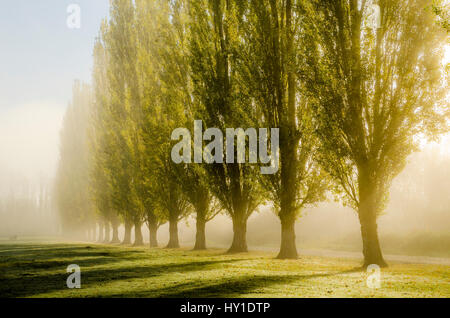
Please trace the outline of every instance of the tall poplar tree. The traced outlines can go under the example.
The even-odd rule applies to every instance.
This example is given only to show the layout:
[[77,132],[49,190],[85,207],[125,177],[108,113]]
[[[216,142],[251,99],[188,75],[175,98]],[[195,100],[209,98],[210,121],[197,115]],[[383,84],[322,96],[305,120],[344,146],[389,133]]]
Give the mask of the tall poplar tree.
[[[237,69],[237,61],[234,57],[238,48],[240,39],[237,25],[238,7],[235,0],[202,0],[200,1],[189,1],[190,23],[190,60],[195,102],[198,103],[197,119],[202,119],[206,128],[217,128],[224,132],[228,128],[257,128],[259,123],[257,109],[250,99],[250,95],[245,86],[240,85]],[[263,201],[262,189],[258,181],[259,171],[257,166],[246,163],[229,163],[224,156],[222,162],[205,165],[208,181],[213,195],[219,200],[222,207],[231,216],[233,224],[233,241],[228,252],[247,252],[246,232],[247,228],[247,221],[250,216]]]
[[278,258],[297,258],[295,223],[304,208],[324,199],[324,194],[327,184],[326,177],[315,160],[317,151],[312,111],[303,93],[305,87],[299,77],[304,67],[301,42],[305,31],[302,26],[304,12],[300,9],[300,0],[253,0],[240,3],[242,33],[245,39],[241,44],[238,55],[242,62],[239,69],[242,73],[243,85],[248,86],[256,104],[260,107],[264,124],[269,127],[276,127],[280,129],[279,172],[262,178],[262,182],[268,189],[281,223],[281,245]]
[[[101,28],[100,35],[95,44],[94,48],[93,91],[94,95],[91,113],[90,132],[90,159],[91,163],[90,184],[90,188],[97,210],[105,224],[105,233],[104,242],[119,243],[118,229],[120,224],[120,219],[113,205],[113,194],[111,180],[112,173],[111,166],[111,160],[115,160],[114,156],[110,156],[110,149],[115,146],[111,126],[110,100],[109,87],[107,72],[108,68],[108,55],[104,46],[103,37],[107,29],[107,23],[104,21]],[[112,230],[112,237],[110,242],[110,233],[109,224],[111,224]]]
[[133,225],[135,229],[135,245],[143,245],[143,239],[141,230],[144,214],[139,195],[139,183],[142,179],[139,141],[140,107],[138,85],[136,70],[137,56],[136,23],[134,2],[130,0],[112,0],[110,18],[108,30],[105,36],[105,46],[109,56],[108,74],[111,94],[111,111],[115,140],[113,149],[116,159],[114,163],[112,183],[113,187],[115,208],[123,216],[125,224],[125,234],[123,244],[131,244],[131,232]]
[[[435,22],[435,16],[428,10],[424,10],[429,2],[425,0],[380,0],[376,2],[352,0],[304,1],[308,19],[304,25],[309,28],[309,38],[303,42],[309,53],[306,62],[312,68],[303,74],[310,94],[309,99],[314,109],[321,151],[320,162],[335,181],[344,201],[358,212],[363,243],[364,265],[376,264],[386,266],[380,246],[377,227],[377,217],[383,212],[387,202],[392,181],[405,166],[407,157],[416,150],[419,136],[436,138],[442,131],[448,131],[448,106],[443,98],[446,90],[441,81],[443,70],[440,66],[441,55],[439,48],[443,46],[445,34]],[[368,14],[379,11],[379,17],[371,18]]]
[[60,134],[60,155],[55,183],[55,198],[61,221],[64,234],[69,236],[74,235],[79,235],[95,225],[96,217],[92,200],[89,191],[89,169],[90,164],[89,157],[89,144],[88,140],[89,118],[90,108],[92,104],[92,92],[89,86],[76,80],[73,86],[73,97],[64,117],[63,124]]

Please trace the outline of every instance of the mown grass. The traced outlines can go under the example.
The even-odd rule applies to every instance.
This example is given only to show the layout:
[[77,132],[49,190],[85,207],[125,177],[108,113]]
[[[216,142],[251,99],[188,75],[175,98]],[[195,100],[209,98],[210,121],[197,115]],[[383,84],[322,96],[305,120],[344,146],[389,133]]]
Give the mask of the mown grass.
[[[304,256],[297,260],[280,260],[274,259],[275,254],[259,252],[231,255],[225,255],[223,250],[214,250],[202,251],[154,249],[91,244],[66,244],[23,242],[0,244],[0,297],[262,297],[450,297],[450,266],[443,265],[395,264],[381,271],[381,289],[369,289],[366,284],[367,273],[360,269],[360,260]],[[66,285],[67,274],[66,269],[69,264],[78,264],[81,268],[82,289],[68,289]]]

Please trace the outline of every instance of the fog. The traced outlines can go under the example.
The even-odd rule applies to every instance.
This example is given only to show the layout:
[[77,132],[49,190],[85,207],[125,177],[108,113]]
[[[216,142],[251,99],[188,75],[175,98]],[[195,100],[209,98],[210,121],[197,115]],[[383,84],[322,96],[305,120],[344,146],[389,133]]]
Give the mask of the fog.
[[[31,236],[48,237],[60,237],[60,232],[57,212],[53,207],[51,195],[52,183],[58,158],[59,133],[65,107],[50,103],[33,103],[11,108],[0,110],[0,213],[0,237],[8,238],[12,236],[27,237]],[[448,134],[438,142],[422,142],[422,150],[410,156],[408,164],[401,174],[395,179],[391,189],[391,198],[385,212],[378,220],[381,242],[386,253],[401,254],[450,256],[450,135]],[[361,251],[361,239],[357,215],[352,209],[344,207],[339,202],[325,202],[303,212],[296,225],[298,249],[332,249],[354,251]],[[276,249],[280,241],[280,226],[278,217],[273,214],[269,206],[264,206],[248,220],[248,241],[250,248],[256,249],[261,248]],[[207,242],[210,247],[227,247],[232,238],[232,221],[225,215],[220,215],[207,224]],[[190,247],[195,243],[195,220],[191,219],[180,222],[180,241],[183,246]],[[159,231],[158,238],[161,245],[168,241],[168,226],[164,224]],[[144,226],[144,238],[148,240],[148,231]]]
[[55,103],[49,102],[33,103],[0,109],[0,143],[1,147],[0,158],[0,236],[21,235],[56,235],[57,215],[51,205],[51,186],[54,176],[58,158],[59,132],[65,108]]
[[[423,150],[412,155],[406,168],[395,180],[391,188],[391,198],[384,214],[380,216],[378,222],[382,247],[387,253],[413,255],[444,256],[450,257],[450,135],[446,135],[437,143],[424,143]],[[359,221],[356,213],[351,208],[347,208],[336,202],[325,202],[314,208],[306,209],[298,220],[296,226],[297,243],[299,249],[328,249],[335,250],[360,251],[362,247]],[[278,217],[272,213],[270,207],[264,207],[249,219],[248,228],[248,240],[249,246],[255,249],[267,247],[275,250],[280,242],[280,225]],[[232,237],[232,223],[226,216],[219,216],[208,224],[207,231],[207,237],[213,246],[227,246]],[[188,226],[183,226],[180,232],[185,240],[193,244],[195,236],[195,223],[191,220]],[[160,237],[163,241],[168,239],[165,230],[160,231]]]
[[[46,237],[57,237],[61,235],[58,224],[58,217],[51,200],[51,186],[58,158],[59,132],[64,109],[56,105],[42,103],[25,105],[0,111],[0,144],[2,148],[0,155],[0,237],[7,238],[12,236],[27,237],[33,236]],[[385,212],[379,219],[379,229],[382,244],[387,253],[450,256],[450,135],[446,135],[438,142],[422,143],[422,150],[412,155],[404,171],[395,179],[391,189],[391,198]],[[331,249],[357,251],[361,249],[358,215],[351,209],[344,207],[339,202],[323,202],[316,207],[304,210],[296,225],[298,249]],[[250,248],[257,249],[261,248],[276,249],[280,240],[280,228],[279,219],[272,212],[270,206],[264,206],[248,220],[248,241]],[[207,224],[207,242],[210,247],[226,247],[232,239],[232,223],[226,215],[220,215]],[[188,247],[194,244],[195,236],[195,221],[191,218],[180,222],[180,240],[182,245]],[[158,238],[161,245],[168,240],[168,225],[163,225],[160,230]],[[144,226],[144,238],[148,238],[148,231]]]

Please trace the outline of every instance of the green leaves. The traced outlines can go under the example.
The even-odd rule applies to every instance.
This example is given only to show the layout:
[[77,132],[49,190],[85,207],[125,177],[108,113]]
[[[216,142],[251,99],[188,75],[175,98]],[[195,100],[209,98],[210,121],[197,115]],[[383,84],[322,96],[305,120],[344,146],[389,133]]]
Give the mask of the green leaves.
[[435,136],[446,127],[446,119],[438,111],[442,106],[443,91],[440,83],[441,71],[436,63],[439,50],[443,43],[443,34],[434,23],[431,14],[424,10],[427,1],[379,1],[382,18],[381,29],[362,28],[367,11],[364,7],[358,14],[354,15],[349,1],[337,3],[315,1],[313,5],[318,9],[317,14],[309,16],[307,24],[311,30],[318,30],[306,41],[312,50],[305,53],[308,64],[304,79],[318,126],[316,131],[320,141],[320,162],[337,183],[351,205],[357,209],[360,202],[359,189],[363,175],[368,179],[380,205],[384,202],[392,180],[404,167],[406,158],[414,149],[414,136],[421,134]]

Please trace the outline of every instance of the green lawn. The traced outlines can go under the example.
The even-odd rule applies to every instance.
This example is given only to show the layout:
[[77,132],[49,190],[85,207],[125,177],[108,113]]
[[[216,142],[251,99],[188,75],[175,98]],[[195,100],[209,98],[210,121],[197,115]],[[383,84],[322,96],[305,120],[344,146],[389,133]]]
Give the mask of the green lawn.
[[[211,250],[200,252],[181,250],[150,249],[146,247],[138,248],[91,244],[65,244],[25,242],[0,243],[0,297],[450,297],[450,266],[440,265],[429,265],[393,264],[381,272],[381,289],[371,289],[366,286],[366,273],[359,268],[361,262],[357,260],[306,256],[296,260],[276,260],[273,253],[254,252],[235,255],[224,255],[224,250]],[[78,264],[81,268],[82,289],[71,289],[66,288],[66,269],[69,264]]]

